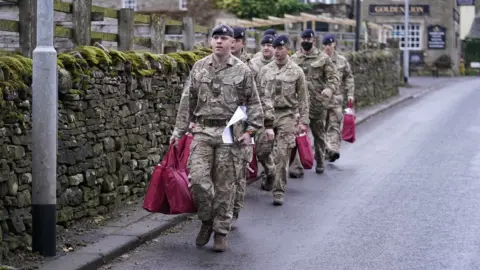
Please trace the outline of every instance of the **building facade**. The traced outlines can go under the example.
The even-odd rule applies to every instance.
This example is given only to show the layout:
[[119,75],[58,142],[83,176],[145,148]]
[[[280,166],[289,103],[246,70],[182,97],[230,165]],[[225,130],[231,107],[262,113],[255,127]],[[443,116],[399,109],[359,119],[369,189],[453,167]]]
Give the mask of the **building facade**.
[[400,49],[409,48],[411,66],[416,67],[424,67],[425,64],[430,65],[438,58],[443,55],[448,55],[452,60],[454,65],[454,69],[458,70],[461,52],[460,33],[460,17],[459,8],[455,0],[410,0],[408,33],[409,35],[408,40],[404,41],[403,34],[405,29],[404,24],[404,1],[400,0],[363,0],[362,5],[362,20],[364,20],[383,25],[385,24],[393,26],[392,38],[398,39],[400,44]]

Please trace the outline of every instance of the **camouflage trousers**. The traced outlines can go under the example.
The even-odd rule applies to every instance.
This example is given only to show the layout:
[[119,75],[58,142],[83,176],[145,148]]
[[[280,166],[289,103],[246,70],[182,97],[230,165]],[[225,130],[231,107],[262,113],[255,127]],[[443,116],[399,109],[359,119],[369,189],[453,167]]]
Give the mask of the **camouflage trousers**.
[[293,115],[291,116],[284,116],[278,119],[274,125],[275,137],[274,142],[273,153],[272,153],[275,166],[275,179],[273,187],[273,195],[280,194],[282,195],[285,194],[287,183],[288,166],[292,149],[295,147],[295,139],[296,125],[297,121]]
[[245,146],[237,150],[244,153],[239,153],[238,155],[234,155],[235,177],[236,175],[235,190],[235,197],[233,207],[232,209],[234,217],[238,217],[239,212],[244,206],[244,201],[246,186],[247,174],[248,176],[247,170],[249,163],[253,156],[253,146]]
[[258,161],[261,163],[266,175],[271,175],[275,173],[275,164],[274,159],[272,154],[274,145],[274,141],[268,141],[265,136],[265,129],[261,129],[257,134],[255,142],[256,144],[256,153]]
[[221,134],[214,136],[202,133],[195,133],[193,141],[191,145],[188,166],[190,172],[189,176],[190,180],[190,190],[198,210],[198,218],[202,221],[209,221],[213,222],[213,230],[218,233],[225,234],[229,232],[232,219],[232,210],[235,193],[236,176],[235,167],[235,156],[238,151],[238,146],[230,144],[223,144]]
[[[316,168],[324,168],[325,153],[326,149],[327,141],[327,135],[326,133],[327,129],[328,109],[326,109],[321,111],[321,113],[315,115],[314,117],[310,116],[310,128],[313,138],[314,152],[315,150]],[[291,165],[291,168],[290,172],[300,174],[304,174],[304,169],[301,163],[299,156],[297,151],[294,161]]]
[[327,138],[326,141],[327,142],[326,147],[326,153],[339,153],[340,149],[341,141],[342,140],[341,133],[343,125],[343,111],[342,107],[336,107],[328,109],[326,133]]

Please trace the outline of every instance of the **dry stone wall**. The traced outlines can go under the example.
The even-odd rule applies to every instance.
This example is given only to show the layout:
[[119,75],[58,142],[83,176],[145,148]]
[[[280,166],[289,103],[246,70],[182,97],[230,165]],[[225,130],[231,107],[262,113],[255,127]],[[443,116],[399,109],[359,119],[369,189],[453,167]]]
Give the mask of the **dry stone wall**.
[[[154,165],[159,162],[165,152],[174,123],[178,105],[186,74],[193,63],[209,54],[210,49],[198,49],[192,52],[184,52],[161,55],[147,53],[108,51],[99,45],[80,47],[73,51],[58,55],[58,156],[57,180],[58,225],[71,226],[77,220],[103,214],[129,199],[143,196]],[[31,106],[32,60],[12,53],[0,53],[0,253],[31,246],[31,195],[32,173]],[[363,105],[374,104],[398,92],[397,82],[389,72],[396,69],[393,52],[386,51],[352,53],[347,56],[356,75],[357,103]]]

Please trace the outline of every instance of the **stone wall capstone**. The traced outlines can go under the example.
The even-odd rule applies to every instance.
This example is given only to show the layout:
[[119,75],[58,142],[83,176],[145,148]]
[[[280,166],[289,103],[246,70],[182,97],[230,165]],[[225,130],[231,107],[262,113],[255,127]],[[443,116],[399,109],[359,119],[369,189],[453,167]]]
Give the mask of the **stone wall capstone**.
[[[154,165],[158,163],[168,147],[168,141],[174,125],[178,105],[185,78],[191,66],[198,60],[211,53],[210,49],[198,49],[194,51],[157,55],[149,53],[127,52],[108,50],[97,44],[94,46],[86,46],[58,55],[58,152],[57,181],[58,225],[71,226],[77,220],[104,214],[128,199],[143,196]],[[32,174],[31,146],[31,106],[32,60],[13,53],[0,53],[0,254],[20,248],[27,249],[31,246],[31,185],[35,178]],[[345,55],[351,62],[356,82],[356,104],[366,106],[380,101],[397,93],[398,89],[395,54],[388,50],[350,53]]]

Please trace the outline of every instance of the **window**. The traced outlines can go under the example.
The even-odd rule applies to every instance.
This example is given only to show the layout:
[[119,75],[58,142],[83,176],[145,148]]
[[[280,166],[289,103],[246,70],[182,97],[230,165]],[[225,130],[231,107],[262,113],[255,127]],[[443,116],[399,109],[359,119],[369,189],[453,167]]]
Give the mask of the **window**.
[[136,10],[137,5],[136,0],[123,0],[123,8],[130,8]]
[[[420,24],[410,24],[408,28],[408,35],[407,48],[421,50],[422,48],[422,30]],[[394,24],[393,26],[392,37],[393,38],[400,40],[400,49],[404,49],[405,45],[404,30],[404,24]]]
[[179,0],[179,9],[182,10],[187,10],[187,0]]

